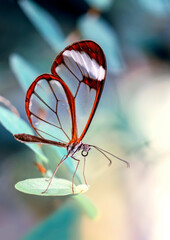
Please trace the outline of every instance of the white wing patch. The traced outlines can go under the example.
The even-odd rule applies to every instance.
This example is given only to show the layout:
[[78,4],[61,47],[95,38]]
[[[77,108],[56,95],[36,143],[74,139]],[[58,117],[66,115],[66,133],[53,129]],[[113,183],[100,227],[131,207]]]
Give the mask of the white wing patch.
[[83,78],[82,74],[81,73],[80,69],[76,63],[77,63],[72,56],[71,51],[67,50],[63,53],[63,55],[64,61],[68,68],[76,77],[77,78],[81,81]]
[[[77,76],[76,77],[79,81],[83,80],[83,77],[91,78],[91,79],[100,81],[104,79],[105,73],[105,68],[104,70],[103,66],[99,65],[94,58],[90,58],[90,56],[86,53],[82,51],[81,52],[73,50],[66,50],[65,52],[64,50],[63,56],[64,62],[65,64],[73,75]],[[57,73],[57,69],[56,67],[56,71]]]

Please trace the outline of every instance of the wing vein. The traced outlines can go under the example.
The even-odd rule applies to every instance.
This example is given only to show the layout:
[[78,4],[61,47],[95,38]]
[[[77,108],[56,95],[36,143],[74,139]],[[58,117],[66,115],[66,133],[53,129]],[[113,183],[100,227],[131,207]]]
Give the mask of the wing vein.
[[54,91],[53,87],[52,87],[50,82],[48,81],[49,86],[57,102],[58,102],[58,99]]
[[[80,67],[75,58],[75,57],[71,51],[70,50],[71,55],[74,60],[74,61],[76,64],[79,70],[82,75],[83,78],[84,75]],[[78,55],[77,57],[79,58]],[[73,50],[74,50],[74,49],[73,48]]]
[[50,83],[49,81],[48,83],[53,94],[55,98],[57,103],[56,104],[56,112],[55,113],[57,117],[58,123],[59,121],[60,128],[62,128],[63,129],[57,112],[58,101],[59,101],[55,93],[53,88]]
[[37,132],[38,131],[39,131],[45,134],[54,138],[55,139],[67,144],[66,142],[60,139],[53,136],[54,135],[49,134],[42,130],[41,129],[35,128]]
[[59,118],[57,113],[43,100],[35,91],[34,93],[46,106],[53,112],[54,112],[59,122],[61,130],[62,130],[65,135],[68,139],[69,141],[70,139],[64,130],[62,126]]
[[39,99],[40,100],[53,112],[56,114],[56,112],[43,100],[34,90],[34,93]]
[[79,90],[81,82],[80,81],[76,91],[74,98],[75,99]]
[[66,67],[72,74],[76,79],[80,82],[79,78],[77,77],[67,65],[64,61],[64,64]]
[[49,122],[37,116],[37,115],[30,111],[30,115],[31,114],[40,120],[44,122],[57,128],[62,129],[56,125]]

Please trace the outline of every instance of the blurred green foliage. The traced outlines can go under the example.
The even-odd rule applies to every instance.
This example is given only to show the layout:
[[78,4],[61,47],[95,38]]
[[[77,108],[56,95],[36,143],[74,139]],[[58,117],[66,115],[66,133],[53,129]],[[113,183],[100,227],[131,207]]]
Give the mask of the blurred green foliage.
[[76,205],[68,204],[64,205],[59,211],[57,211],[36,227],[27,236],[22,239],[25,240],[39,240],[37,239],[46,240],[52,240],[56,239],[71,240],[69,239],[79,240],[80,238],[80,226],[81,222],[80,218],[81,218],[79,210]]

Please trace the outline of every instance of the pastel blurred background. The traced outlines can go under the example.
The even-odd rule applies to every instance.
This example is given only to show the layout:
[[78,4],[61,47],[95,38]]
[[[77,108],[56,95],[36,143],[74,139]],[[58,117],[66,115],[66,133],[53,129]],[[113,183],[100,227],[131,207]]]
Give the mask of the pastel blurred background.
[[[39,197],[18,192],[13,188],[16,182],[27,178],[40,177],[39,173],[33,164],[40,156],[23,144],[16,142],[11,133],[4,128],[5,122],[0,110],[0,165],[0,235],[3,240],[16,240],[20,239],[29,240],[50,240],[54,239],[69,240],[90,240],[94,239],[103,240],[166,240],[170,240],[170,225],[169,221],[170,211],[170,151],[169,147],[170,139],[170,8],[170,0],[65,0],[59,1],[53,0],[21,1],[7,0],[0,3],[0,95],[9,100],[17,109],[21,117],[28,123],[24,107],[25,95],[27,87],[38,75],[46,72],[50,73],[51,64],[58,53],[71,42],[81,39],[91,39],[100,44],[106,55],[108,70],[105,88],[95,116],[86,136],[83,142],[94,144],[128,161],[131,166],[129,170],[121,161],[114,159],[110,168],[106,159],[95,151],[91,151],[87,160],[86,174],[90,188],[83,198],[78,199],[71,197]],[[59,176],[71,180],[72,173],[68,166],[63,166],[59,172]],[[53,163],[47,162],[54,168],[57,154],[52,157]],[[16,123],[9,127],[16,130]],[[0,102],[1,110],[4,108],[4,104]],[[61,151],[57,149],[59,158]]]

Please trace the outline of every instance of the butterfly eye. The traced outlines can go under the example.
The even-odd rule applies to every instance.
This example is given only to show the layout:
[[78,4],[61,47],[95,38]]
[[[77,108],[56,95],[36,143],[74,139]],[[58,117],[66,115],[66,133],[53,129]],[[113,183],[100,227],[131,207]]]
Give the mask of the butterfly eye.
[[88,151],[82,150],[81,155],[84,157],[88,156]]

